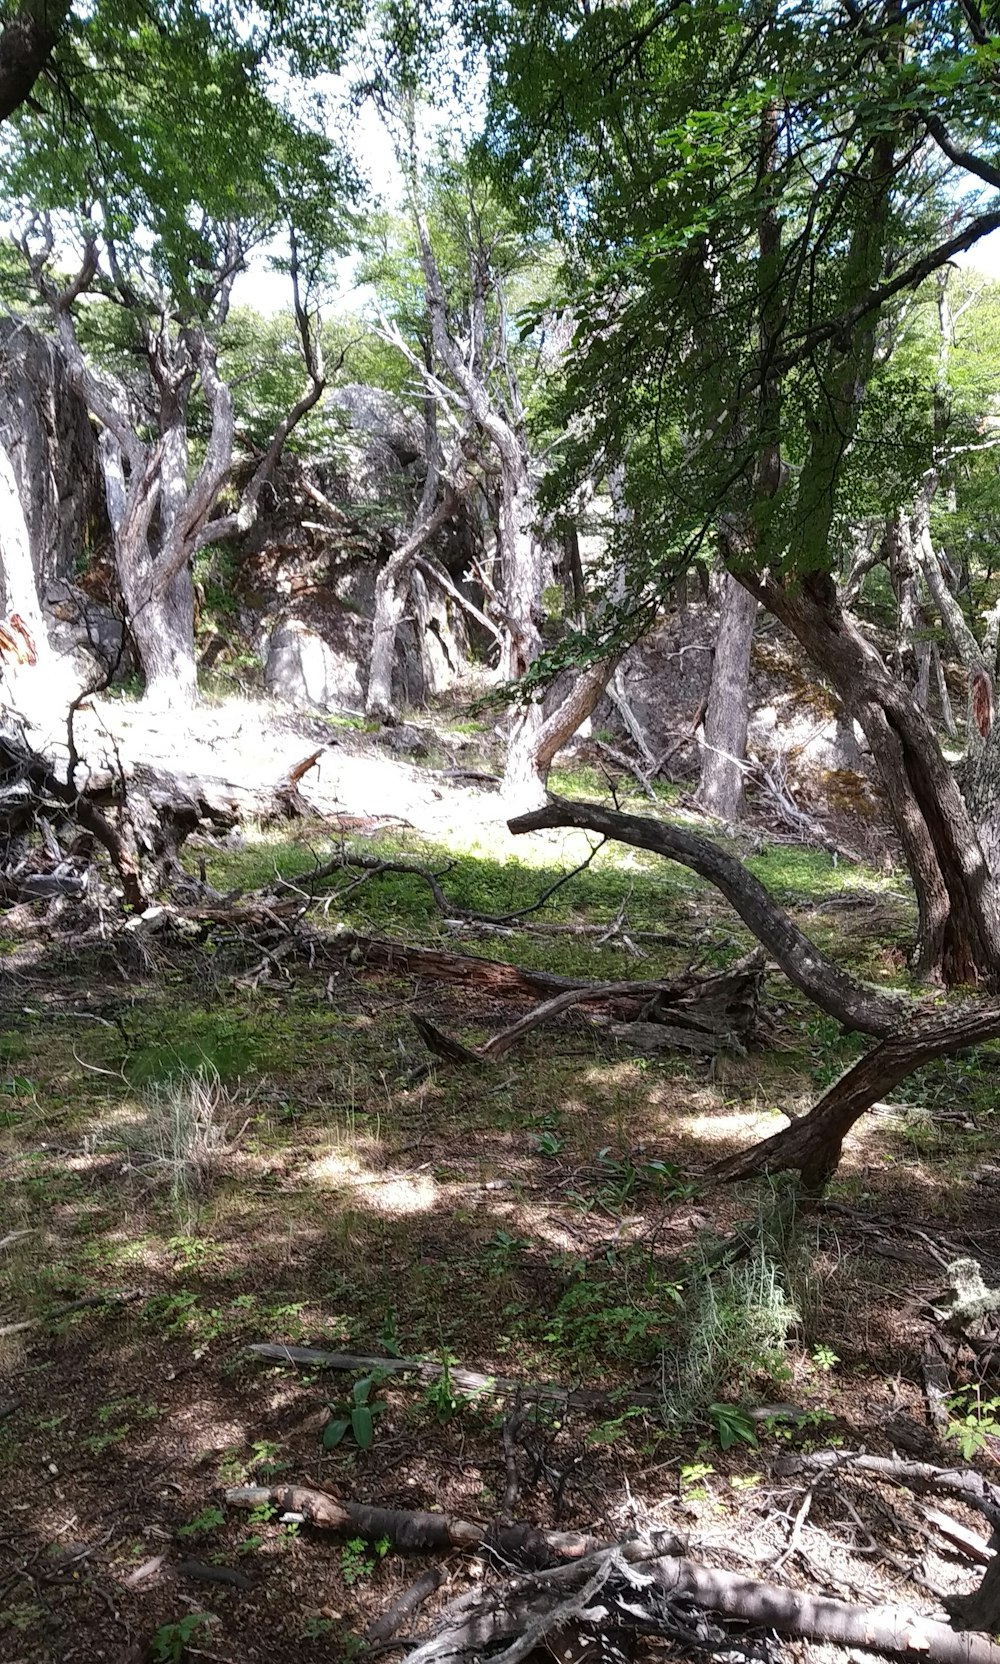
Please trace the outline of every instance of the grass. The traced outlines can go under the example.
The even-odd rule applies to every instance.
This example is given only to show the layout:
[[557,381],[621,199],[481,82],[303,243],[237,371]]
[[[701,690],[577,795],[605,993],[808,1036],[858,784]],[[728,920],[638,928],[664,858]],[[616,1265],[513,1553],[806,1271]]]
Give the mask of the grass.
[[[620,1407],[565,1425],[541,1413],[532,1431],[541,1466],[522,1500],[523,1517],[593,1519],[601,1496],[617,1497],[623,1467],[642,1505],[658,1506],[683,1467],[702,1462],[713,1404],[806,1393],[849,1404],[850,1387],[818,1378],[809,1356],[816,1337],[859,1373],[858,1422],[867,1426],[869,1382],[904,1355],[911,1266],[861,1258],[814,1232],[798,1254],[775,1242],[715,1279],[683,1272],[752,1208],[745,1196],[699,1184],[699,1173],[719,1155],[774,1130],[783,1111],[807,1106],[863,1045],[813,1013],[777,979],[767,984],[768,1044],[718,1071],[689,1058],[651,1062],[612,1049],[573,1015],[538,1031],[495,1066],[414,1073],[427,1059],[410,1020],[415,1010],[469,1041],[495,1033],[524,1007],[468,990],[293,956],[253,990],[238,982],[253,949],[219,926],[169,945],[159,977],[125,983],[98,948],[69,964],[46,945],[0,1043],[0,1168],[9,1201],[4,1230],[22,1222],[34,1235],[0,1260],[0,1322],[29,1314],[45,1320],[16,1358],[23,1409],[0,1429],[5,1494],[41,1534],[73,1516],[107,1539],[131,1625],[147,1639],[178,1621],[169,1584],[132,1595],[123,1581],[153,1528],[155,1545],[197,1544],[200,1553],[266,1573],[267,1599],[212,1600],[228,1641],[289,1657],[310,1621],[335,1649],[388,1599],[391,1555],[357,1578],[328,1543],[287,1535],[278,1520],[217,1520],[219,1486],[267,1469],[293,1482],[307,1475],[342,1495],[486,1512],[502,1498],[506,1477],[495,1402],[428,1397],[415,1383],[383,1382],[371,1452],[351,1440],[323,1449],[324,1406],[351,1400],[351,1382],[250,1364],[243,1348],[254,1339],[450,1358],[485,1372],[579,1382],[624,1395],[663,1382],[668,1415],[635,1417]],[[667,942],[639,941],[644,959],[592,936],[449,933],[419,879],[388,873],[348,891],[334,879],[327,922],[597,978],[672,976],[692,963],[723,963],[749,940],[718,897],[681,868],[608,845],[533,918],[610,925],[623,909],[630,929],[665,932]],[[861,1126],[849,1147],[836,1193],[947,1220],[991,1130],[994,1048],[914,1076],[891,1115]],[[428,863],[456,905],[499,914],[529,902],[587,851],[584,838],[510,844],[482,825],[447,843],[400,831],[358,841],[367,852]],[[834,867],[826,855],[778,846],[754,857],[758,872],[798,909],[818,908],[845,963],[868,965],[870,941],[821,909],[854,885],[873,912],[897,906],[884,876]],[[337,846],[325,828],[294,836],[249,830],[241,847],[205,851],[209,879],[222,891],[303,876]],[[113,1287],[139,1290],[134,1304],[50,1320],[60,1303]],[[110,1656],[120,1640],[82,1578],[73,1609]],[[61,1497],[40,1507],[38,1474],[57,1466]],[[941,1114],[957,1106],[980,1126],[971,1134]],[[566,1474],[556,1501],[545,1475]]]

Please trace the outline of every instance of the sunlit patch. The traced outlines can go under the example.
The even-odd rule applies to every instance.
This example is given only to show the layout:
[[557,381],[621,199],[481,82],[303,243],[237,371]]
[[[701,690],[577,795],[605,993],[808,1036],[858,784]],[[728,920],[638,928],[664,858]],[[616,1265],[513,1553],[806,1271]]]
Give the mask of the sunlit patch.
[[346,1145],[337,1145],[322,1156],[302,1168],[302,1175],[305,1180],[323,1188],[336,1188],[353,1182],[364,1170],[356,1150]]
[[728,1114],[717,1109],[709,1114],[696,1115],[685,1119],[685,1130],[707,1144],[747,1145],[772,1135],[785,1125],[785,1116],[779,1120],[773,1115],[762,1115],[755,1118],[748,1116],[746,1108],[739,1108]]
[[354,1191],[355,1199],[370,1210],[388,1215],[409,1214],[430,1211],[439,1201],[439,1187],[428,1174],[410,1175],[373,1175],[357,1182]]

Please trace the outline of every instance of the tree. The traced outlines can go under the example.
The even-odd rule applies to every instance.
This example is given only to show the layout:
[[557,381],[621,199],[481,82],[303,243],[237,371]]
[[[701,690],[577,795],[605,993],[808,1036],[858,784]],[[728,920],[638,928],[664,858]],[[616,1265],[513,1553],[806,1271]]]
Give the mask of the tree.
[[901,501],[900,475],[914,448],[881,397],[885,337],[896,327],[901,298],[1000,223],[994,202],[956,197],[956,178],[1000,187],[997,125],[982,54],[997,43],[977,9],[941,3],[808,5],[791,14],[754,0],[731,8],[599,6],[582,15],[524,5],[507,31],[489,146],[511,192],[557,225],[574,227],[579,350],[562,398],[567,420],[587,429],[580,446],[628,456],[629,489],[644,532],[645,558],[632,563],[628,590],[633,620],[647,622],[672,576],[710,536],[721,536],[732,575],[794,634],[863,731],[887,789],[920,904],[919,969],[949,982],[990,981],[1000,973],[1000,900],[976,836],[975,821],[913,690],[901,683],[841,600],[836,583],[857,475],[888,512]]
[[[351,188],[348,169],[323,138],[273,105],[243,47],[218,46],[205,19],[198,52],[193,37],[146,46],[142,87],[121,84],[101,114],[129,139],[127,172],[111,172],[98,136],[70,150],[59,144],[46,114],[23,118],[7,160],[8,179],[24,208],[20,246],[35,286],[48,309],[76,384],[101,427],[101,454],[119,581],[150,697],[161,703],[188,703],[196,696],[191,561],[198,548],[247,529],[291,430],[319,400],[325,383],[314,304],[326,257],[343,237],[338,201]],[[302,362],[303,390],[278,421],[237,502],[225,514],[214,513],[233,470],[235,434],[231,388],[219,371],[219,343],[228,315],[233,283],[254,249],[268,244],[283,227]],[[89,361],[81,342],[81,317],[91,313],[96,296],[122,313],[126,351],[143,372],[115,381]],[[59,271],[75,244],[79,264],[68,280]],[[190,111],[206,112],[201,132]]]

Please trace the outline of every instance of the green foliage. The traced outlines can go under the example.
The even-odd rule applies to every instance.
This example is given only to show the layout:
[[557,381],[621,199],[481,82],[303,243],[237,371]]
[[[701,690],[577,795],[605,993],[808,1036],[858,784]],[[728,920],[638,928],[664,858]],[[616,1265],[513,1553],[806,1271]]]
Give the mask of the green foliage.
[[368,1552],[368,1546],[362,1538],[356,1537],[348,1540],[343,1546],[340,1555],[340,1571],[343,1582],[349,1587],[370,1576],[391,1548],[391,1543],[389,1537],[382,1537],[371,1545],[372,1552]]
[[753,1421],[740,1406],[729,1403],[713,1403],[707,1406],[706,1414],[718,1438],[721,1449],[725,1452],[739,1444],[745,1444],[756,1447],[758,1441]]
[[[668,1421],[683,1424],[719,1409],[721,1388],[742,1394],[757,1375],[772,1381],[786,1378],[785,1348],[789,1330],[799,1316],[786,1293],[784,1276],[765,1247],[760,1246],[736,1264],[715,1268],[708,1265],[686,1285],[682,1317],[669,1350],[664,1355],[664,1408]],[[724,1436],[715,1417],[720,1439]],[[729,1443],[743,1435],[733,1434]]]
[[439,1423],[449,1422],[472,1401],[472,1396],[456,1389],[452,1375],[452,1366],[459,1361],[443,1347],[431,1360],[439,1367],[439,1372],[425,1387],[421,1396],[421,1404],[433,1413]]
[[330,1404],[331,1416],[323,1426],[321,1441],[324,1449],[332,1449],[341,1444],[349,1433],[360,1450],[369,1450],[373,1444],[376,1418],[386,1411],[388,1405],[382,1400],[372,1400],[371,1394],[385,1377],[384,1372],[376,1372],[354,1382],[350,1400]]
[[980,1385],[962,1389],[951,1395],[946,1403],[949,1416],[947,1437],[958,1445],[963,1460],[968,1461],[985,1448],[989,1439],[1000,1437],[1000,1396],[984,1396]]
[[193,1612],[176,1621],[161,1625],[151,1638],[151,1654],[154,1664],[183,1664],[188,1655],[189,1645],[201,1637],[204,1630],[213,1621],[207,1613]]
[[183,1539],[190,1539],[207,1537],[225,1523],[225,1514],[217,1507],[209,1505],[204,1508],[192,1520],[177,1528],[177,1537]]

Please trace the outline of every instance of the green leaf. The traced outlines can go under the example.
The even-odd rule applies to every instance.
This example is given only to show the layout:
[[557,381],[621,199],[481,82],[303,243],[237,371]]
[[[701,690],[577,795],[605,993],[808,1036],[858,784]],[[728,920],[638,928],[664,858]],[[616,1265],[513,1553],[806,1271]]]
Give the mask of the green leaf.
[[367,1399],[373,1384],[373,1376],[367,1376],[355,1382],[353,1386],[353,1398],[356,1405],[364,1405]]
[[348,1432],[351,1422],[344,1418],[330,1419],[324,1426],[322,1434],[322,1444],[324,1449],[332,1449],[341,1443]]
[[360,1404],[351,1414],[351,1425],[356,1442],[361,1449],[370,1449],[373,1442],[374,1432],[374,1424],[371,1410],[366,1406]]

